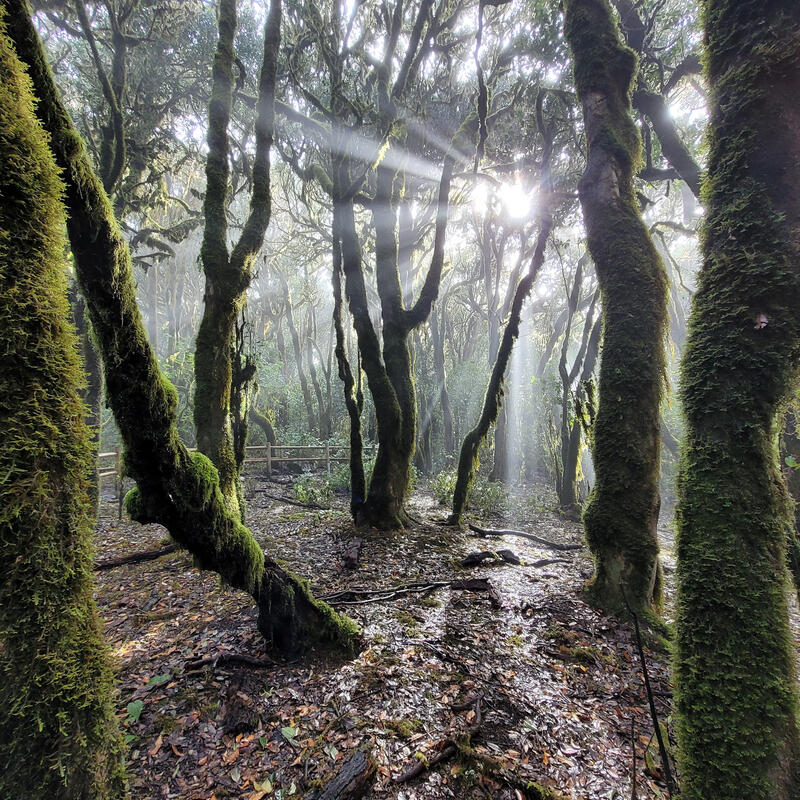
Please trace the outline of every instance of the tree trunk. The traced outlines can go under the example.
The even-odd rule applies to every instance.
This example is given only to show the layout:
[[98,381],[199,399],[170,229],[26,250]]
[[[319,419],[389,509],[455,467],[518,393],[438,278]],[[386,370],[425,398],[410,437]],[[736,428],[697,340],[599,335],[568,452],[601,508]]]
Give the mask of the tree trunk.
[[194,415],[199,451],[211,459],[219,473],[220,489],[224,499],[235,513],[244,514],[231,426],[232,355],[236,321],[244,306],[246,291],[252,276],[252,265],[261,248],[271,212],[269,155],[274,117],[274,94],[281,12],[280,0],[273,0],[264,29],[263,54],[256,111],[255,129],[256,149],[252,173],[253,188],[249,214],[239,238],[230,253],[228,247],[227,209],[229,182],[229,151],[228,134],[233,92],[234,37],[237,25],[236,0],[221,0],[219,5],[218,36],[212,71],[212,90],[209,105],[208,148],[204,210],[205,225],[201,253],[205,277],[204,312],[196,340],[195,369],[196,381]]
[[440,326],[439,319],[435,313],[431,315],[430,326],[433,344],[435,375],[438,385],[439,400],[441,407],[445,454],[449,461],[452,456],[455,448],[454,427],[453,418],[449,395],[446,384],[445,353],[444,345],[446,333],[446,307],[447,299],[445,295],[440,302],[439,316],[441,320]]
[[250,593],[259,606],[259,631],[279,650],[291,653],[319,644],[353,650],[357,626],[311,596],[306,583],[267,558],[249,530],[242,525],[238,509],[232,509],[222,496],[217,468],[201,453],[190,454],[182,444],[176,425],[177,392],[160,371],[149,343],[136,300],[130,253],[114,219],[109,201],[92,169],[84,147],[58,95],[25,0],[1,0],[8,12],[9,32],[18,53],[27,65],[38,100],[36,110],[51,138],[51,146],[66,180],[67,228],[75,261],[76,271],[102,357],[108,400],[125,444],[125,469],[138,485],[125,499],[132,519],[165,525],[175,540],[193,554],[200,568],[215,570],[227,584]]
[[664,382],[667,287],[666,273],[640,216],[632,180],[642,150],[638,131],[631,118],[630,93],[636,70],[636,55],[622,43],[608,0],[569,0],[565,4],[565,33],[573,54],[576,85],[583,107],[588,146],[587,166],[578,186],[589,248],[596,267],[602,297],[603,315],[602,357],[599,381],[599,408],[594,430],[595,487],[584,515],[586,535],[595,560],[595,573],[588,587],[591,600],[609,611],[623,611],[623,590],[634,610],[651,613],[659,605],[661,584],[656,531],[659,509],[660,404]]
[[94,463],[90,436],[77,388],[83,381],[76,340],[69,318],[64,263],[62,185],[43,130],[33,114],[30,86],[5,34],[5,14],[0,7],[0,195],[0,341],[0,424],[5,435],[0,450],[0,633],[0,795],[7,798],[115,799],[127,797],[122,741],[112,701],[113,675],[92,595],[92,519],[88,494]]
[[460,453],[456,484],[454,491],[452,512],[447,524],[459,525],[466,507],[475,473],[477,469],[479,448],[485,439],[490,427],[497,418],[503,392],[503,381],[515,341],[518,337],[523,304],[530,292],[538,272],[544,261],[545,250],[552,224],[552,216],[548,207],[551,201],[549,196],[542,198],[543,213],[535,251],[527,274],[520,281],[515,292],[509,319],[503,335],[487,388],[481,415],[476,425],[465,437]]
[[303,358],[301,344],[295,323],[292,303],[287,281],[283,273],[278,272],[284,296],[284,310],[292,342],[296,366],[307,417],[308,432],[313,435],[316,425],[313,402],[303,364]]
[[682,368],[682,395],[687,424],[685,448],[679,480],[676,697],[680,748],[679,763],[686,800],[749,798],[756,800],[784,800],[800,798],[800,783],[795,650],[789,627],[787,603],[786,538],[793,521],[791,507],[777,458],[778,419],[798,387],[800,283],[800,111],[796,102],[800,88],[800,5],[778,1],[707,0],[704,4],[707,78],[712,89],[708,171],[702,194],[707,215],[702,240],[703,264],[693,302],[688,342]]

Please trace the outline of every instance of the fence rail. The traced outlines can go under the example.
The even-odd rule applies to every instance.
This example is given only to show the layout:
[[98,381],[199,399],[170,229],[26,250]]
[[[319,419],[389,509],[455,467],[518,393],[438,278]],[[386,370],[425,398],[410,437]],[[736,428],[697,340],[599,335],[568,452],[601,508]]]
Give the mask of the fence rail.
[[[274,465],[290,463],[313,463],[319,465],[324,465],[329,476],[332,464],[341,463],[349,463],[349,445],[337,445],[327,442],[320,445],[256,445],[246,446],[244,465],[257,463],[266,464],[267,477],[271,477]],[[116,486],[119,518],[121,519],[123,502],[123,490],[121,472],[121,450],[98,453],[97,472],[98,484],[101,489],[103,478],[114,476]],[[373,455],[377,448],[376,444],[368,444],[363,446],[365,455]],[[197,449],[190,447],[190,452]]]

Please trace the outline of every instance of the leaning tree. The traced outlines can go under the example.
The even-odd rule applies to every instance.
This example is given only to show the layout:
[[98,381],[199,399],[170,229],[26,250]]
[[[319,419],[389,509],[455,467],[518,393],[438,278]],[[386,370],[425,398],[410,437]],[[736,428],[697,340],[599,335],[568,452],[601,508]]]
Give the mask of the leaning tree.
[[192,553],[200,567],[217,572],[225,582],[252,595],[259,608],[258,629],[277,650],[292,652],[320,643],[352,650],[357,626],[314,598],[305,582],[267,556],[241,520],[240,507],[229,500],[231,493],[222,489],[219,471],[205,454],[189,452],[179,438],[176,421],[177,393],[161,372],[143,326],[135,295],[129,250],[119,230],[109,200],[91,166],[84,147],[59,96],[25,0],[1,0],[8,13],[8,31],[20,59],[27,65],[38,101],[37,112],[51,138],[51,147],[66,182],[67,227],[80,288],[85,299],[102,358],[107,397],[124,442],[126,471],[138,484],[125,499],[130,516],[137,521],[162,523],[177,542]]

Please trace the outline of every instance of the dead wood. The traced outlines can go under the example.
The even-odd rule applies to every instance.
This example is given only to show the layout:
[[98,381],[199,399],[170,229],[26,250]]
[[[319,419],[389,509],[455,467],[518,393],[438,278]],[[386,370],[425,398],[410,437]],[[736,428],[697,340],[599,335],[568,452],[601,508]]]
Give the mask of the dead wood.
[[[406,783],[431,768],[455,756],[460,751],[460,745],[452,739],[447,738],[440,741],[436,747],[439,752],[425,760],[419,760],[403,773],[393,779],[397,783]],[[478,733],[482,719],[481,697],[477,697],[475,706],[476,718],[474,724],[470,726],[467,732],[468,743],[474,735]]]
[[470,553],[460,562],[460,566],[465,567],[469,567],[481,565],[488,560],[496,560],[496,554],[492,551],[481,551],[479,552],[474,552]]
[[563,563],[567,564],[572,563],[569,559],[557,558],[553,558],[549,559],[541,559],[531,563],[529,566],[537,567],[538,568],[558,563]]
[[373,785],[378,766],[367,750],[359,750],[349,758],[335,776],[322,788],[308,795],[306,800],[357,800],[365,795]]
[[274,667],[280,663],[268,657],[262,658],[258,658],[244,654],[226,653],[221,653],[216,656],[191,659],[185,662],[184,669],[185,672],[192,672],[199,671],[207,667],[214,669],[218,667],[225,667],[238,666],[256,669],[262,669]]
[[125,565],[141,563],[154,560],[168,554],[175,552],[181,548],[176,544],[171,544],[161,548],[145,551],[114,559],[97,562],[94,565],[94,570],[98,571],[111,569]]
[[582,549],[583,544],[566,544],[554,542],[544,538],[526,532],[510,529],[484,529],[470,523],[468,528],[483,537],[490,537],[515,536],[527,539],[547,548],[558,551],[572,551]]
[[357,569],[359,565],[359,560],[364,540],[363,538],[355,538],[348,546],[343,556],[343,566],[347,569]]
[[499,608],[502,602],[497,591],[487,578],[473,578],[464,580],[438,581],[415,583],[381,589],[357,588],[342,590],[321,596],[320,599],[332,605],[358,605],[392,600],[411,593],[424,593],[446,587],[457,590],[478,591],[488,592],[493,606]]
[[283,496],[274,495],[263,489],[254,489],[251,494],[262,494],[266,497],[280,502],[304,508],[316,510],[330,510],[330,508],[313,503],[306,503]]

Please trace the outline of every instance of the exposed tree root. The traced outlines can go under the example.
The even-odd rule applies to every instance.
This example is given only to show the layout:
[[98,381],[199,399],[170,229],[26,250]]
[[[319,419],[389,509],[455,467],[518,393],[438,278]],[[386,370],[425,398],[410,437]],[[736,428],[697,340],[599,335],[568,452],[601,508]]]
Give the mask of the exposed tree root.
[[176,552],[181,548],[176,544],[171,544],[160,548],[136,553],[118,558],[95,562],[94,567],[95,571],[107,570],[130,564],[135,564],[155,560],[165,555]]
[[492,537],[515,536],[527,539],[549,549],[560,551],[575,551],[583,548],[583,544],[570,544],[558,543],[526,532],[510,529],[485,529],[470,523],[468,528],[483,537]]

